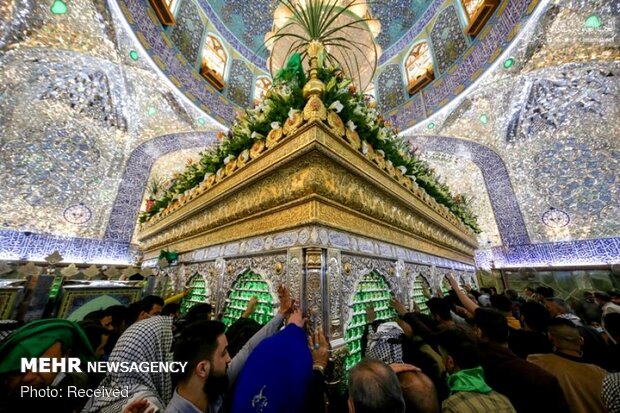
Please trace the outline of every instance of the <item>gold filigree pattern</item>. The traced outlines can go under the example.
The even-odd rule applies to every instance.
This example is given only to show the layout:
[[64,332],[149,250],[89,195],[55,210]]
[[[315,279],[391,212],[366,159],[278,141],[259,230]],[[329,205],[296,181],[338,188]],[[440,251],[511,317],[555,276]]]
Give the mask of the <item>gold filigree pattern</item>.
[[266,141],[266,146],[267,148],[271,148],[274,146],[282,139],[283,135],[283,130],[280,128],[276,129],[272,129],[267,136]]
[[322,121],[326,120],[327,116],[327,111],[321,99],[316,95],[312,95],[309,99],[304,108],[303,113],[303,117],[305,121],[319,120]]
[[329,111],[327,115],[327,122],[330,127],[335,134],[339,137],[345,136],[345,127],[343,122],[337,113],[333,111]]
[[355,150],[359,150],[362,146],[359,134],[355,131],[348,128],[346,130],[346,138],[349,143]]
[[298,112],[295,112],[285,121],[283,127],[283,131],[284,135],[290,135],[296,131],[302,124],[304,120],[302,114]]
[[253,160],[259,157],[262,152],[264,151],[265,147],[265,142],[261,140],[257,140],[253,145],[250,150],[249,154],[251,159]]
[[233,172],[237,170],[237,161],[238,160],[234,159],[230,161],[225,165],[226,176],[228,176],[232,174]]

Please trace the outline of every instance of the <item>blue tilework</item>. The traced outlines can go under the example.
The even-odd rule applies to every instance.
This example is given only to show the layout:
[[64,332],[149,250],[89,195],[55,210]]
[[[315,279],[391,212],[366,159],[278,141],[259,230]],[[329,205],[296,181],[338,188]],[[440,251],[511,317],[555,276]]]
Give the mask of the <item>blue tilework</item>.
[[470,159],[480,168],[484,180],[503,244],[508,246],[513,245],[529,244],[530,242],[525,223],[510,180],[506,166],[500,156],[493,150],[483,145],[470,141],[454,138],[437,136],[427,137],[416,137],[409,137],[409,139],[424,151],[440,152]]
[[253,93],[254,85],[253,78],[253,74],[251,70],[245,62],[241,60],[236,59],[232,61],[230,73],[228,80],[227,91],[227,97],[242,107],[250,107]]
[[582,240],[563,242],[522,245],[510,247],[499,247],[487,250],[481,250],[476,253],[476,263],[478,267],[487,269],[492,267],[499,268],[528,267],[547,267],[551,265],[559,266],[588,265],[606,265],[620,262],[620,237]]
[[131,240],[151,167],[154,161],[165,154],[179,150],[206,146],[215,139],[215,135],[202,133],[181,133],[155,138],[144,143],[134,150],[129,158],[110,217],[104,238],[104,240],[126,242]]
[[92,239],[61,237],[45,234],[39,234],[7,230],[0,230],[0,259],[9,260],[30,260],[43,261],[45,257],[57,250],[63,257],[65,262],[110,263],[129,263],[134,262],[135,253],[130,247],[129,242],[118,242]]
[[[463,91],[477,79],[476,75],[489,68],[494,61],[493,59],[516,38],[509,35],[517,25],[523,25],[531,14],[526,13],[531,0],[507,0],[508,4],[500,15],[495,15],[487,24],[490,28],[488,32],[478,35],[462,56],[447,69],[444,74],[438,77],[420,93],[423,98],[425,116],[430,116],[444,106]],[[394,125],[401,129],[405,129],[419,122],[416,118],[408,119],[399,115],[403,104],[386,114],[386,118],[394,117],[398,122]],[[435,3],[427,9],[427,13],[436,12]],[[401,44],[403,48],[411,44],[417,38],[417,33],[407,44]],[[388,54],[384,53],[381,60],[382,63]],[[424,28],[420,27],[418,34]]]
[[400,65],[393,64],[386,66],[384,71],[379,74],[377,82],[377,92],[379,105],[382,111],[387,111],[401,104],[405,101],[404,90],[404,85]]
[[151,58],[155,61],[162,73],[170,79],[177,87],[184,94],[204,111],[212,116],[221,123],[232,123],[235,113],[235,105],[220,94],[195,70],[193,63],[186,61],[174,45],[161,25],[157,24],[157,18],[147,2],[140,0],[117,0],[131,28],[142,40],[143,46]]
[[467,48],[467,42],[454,6],[449,6],[438,14],[437,19],[431,31],[431,41],[434,52],[435,61],[434,65],[437,69],[439,73],[443,73],[446,69],[460,57]]
[[175,18],[176,24],[170,28],[170,36],[178,49],[191,64],[196,64],[200,57],[202,46],[202,37],[206,26],[200,16],[199,10],[193,0],[183,0],[180,4]]

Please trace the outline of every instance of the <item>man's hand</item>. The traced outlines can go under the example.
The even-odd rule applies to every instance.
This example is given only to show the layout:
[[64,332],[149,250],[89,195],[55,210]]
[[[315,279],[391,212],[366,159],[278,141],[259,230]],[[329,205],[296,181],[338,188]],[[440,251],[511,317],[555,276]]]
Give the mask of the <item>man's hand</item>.
[[446,278],[448,281],[451,287],[454,291],[459,290],[459,286],[457,282],[452,273],[448,273],[446,276]]
[[402,316],[407,312],[407,310],[405,306],[393,297],[390,300],[390,304],[399,315]]
[[147,399],[141,399],[139,400],[135,400],[128,404],[123,411],[123,413],[155,413],[155,407],[151,407],[151,405]]
[[366,308],[366,319],[368,323],[371,323],[375,321],[376,319],[376,314],[374,308],[372,305],[368,305]]
[[284,315],[292,311],[293,303],[288,290],[284,285],[280,285],[277,290],[280,303],[279,312]]
[[329,343],[326,337],[322,332],[320,328],[316,328],[318,329],[310,336],[308,340],[311,351],[314,366],[319,366],[323,369],[326,369],[329,359]]
[[258,298],[256,296],[252,296],[249,301],[244,312],[241,317],[246,318],[250,317],[250,315],[254,313],[256,306],[258,302]]

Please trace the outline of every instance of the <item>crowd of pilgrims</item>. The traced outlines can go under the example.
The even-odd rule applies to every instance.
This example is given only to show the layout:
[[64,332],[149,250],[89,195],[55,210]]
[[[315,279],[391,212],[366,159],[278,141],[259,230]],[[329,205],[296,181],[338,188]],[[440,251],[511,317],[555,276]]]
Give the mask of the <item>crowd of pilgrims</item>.
[[[617,291],[586,293],[572,307],[549,287],[527,288],[520,294],[510,289],[499,295],[494,289],[461,289],[452,276],[448,275],[452,290],[445,296],[426,297],[430,315],[423,314],[417,306],[409,310],[394,298],[390,301],[399,317],[379,321],[370,305],[366,310],[367,323],[362,340],[363,359],[345,374],[335,375],[335,354],[321,328],[308,332],[306,320],[284,286],[278,289],[279,308],[272,320],[262,326],[250,318],[257,301],[253,298],[242,316],[228,328],[215,318],[211,304],[198,304],[180,317],[178,304],[164,304],[163,298],[151,295],[128,307],[114,306],[90,314],[79,323],[58,319],[37,320],[15,327],[5,324],[0,335],[0,412],[167,413],[269,413],[472,412],[579,413],[620,412],[620,295]],[[185,371],[178,374],[155,372],[61,373],[20,373],[21,357],[79,357],[83,362],[95,360],[114,362],[187,362]],[[23,386],[41,388],[120,389],[126,392],[95,392],[93,397],[21,397]]]

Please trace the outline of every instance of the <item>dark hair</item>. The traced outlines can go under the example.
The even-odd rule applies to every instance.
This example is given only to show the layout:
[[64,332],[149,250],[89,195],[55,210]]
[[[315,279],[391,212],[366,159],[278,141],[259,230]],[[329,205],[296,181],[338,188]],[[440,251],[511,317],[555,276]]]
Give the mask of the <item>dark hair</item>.
[[129,311],[128,307],[121,305],[113,305],[103,310],[104,316],[112,316],[112,323],[116,328],[120,328],[124,321],[125,322],[129,323],[133,320],[129,320]]
[[101,335],[109,335],[109,331],[102,326],[99,321],[89,320],[85,321],[81,321],[78,323],[80,327],[84,332],[93,350],[95,352],[101,343]]
[[492,307],[500,311],[505,312],[512,312],[512,303],[508,297],[500,294],[490,295],[490,302]]
[[474,319],[475,325],[479,328],[488,339],[493,342],[502,344],[507,342],[509,334],[509,330],[505,316],[496,310],[485,308],[478,308],[475,310]]
[[205,360],[211,360],[217,347],[217,340],[224,332],[226,327],[223,323],[216,321],[197,321],[185,327],[177,339],[174,346],[174,360],[188,363],[185,369],[178,377],[179,381],[183,381],[189,378],[200,361]]
[[456,329],[448,329],[438,334],[436,338],[439,345],[446,350],[460,369],[467,369],[480,366],[481,362],[481,355],[479,350],[475,343],[467,334],[460,330]]
[[385,364],[376,360],[364,359],[353,367],[350,372],[349,389],[349,395],[354,405],[356,413],[382,413],[386,412],[395,413],[405,413],[405,404],[399,382],[395,373]]
[[179,312],[181,307],[180,304],[176,303],[168,303],[162,308],[161,315],[164,316],[169,316],[171,315]]
[[201,303],[195,305],[188,310],[184,318],[185,318],[187,324],[192,323],[198,321],[205,321],[212,312],[214,307],[208,303]]
[[612,313],[614,312],[606,314],[603,321],[605,329],[617,342],[620,337],[620,313]]
[[549,298],[554,297],[555,293],[553,288],[550,287],[540,286],[536,288],[535,293],[545,298]]
[[604,302],[610,302],[612,298],[611,297],[610,295],[602,291],[597,291],[595,292],[594,293],[594,297]]
[[578,330],[578,326],[572,321],[568,319],[561,317],[554,317],[549,320],[548,327],[548,329],[552,329],[555,327],[564,327],[562,326],[570,327]]
[[510,299],[510,300],[514,301],[518,300],[519,297],[517,292],[513,289],[507,289],[506,291],[505,289],[504,295]]
[[98,322],[105,317],[105,314],[103,310],[96,310],[87,314],[83,317],[82,321],[94,321]]
[[434,297],[429,300],[426,303],[430,311],[434,316],[438,316],[442,320],[451,320],[451,316],[450,312],[451,308],[451,303],[443,298]]
[[154,305],[158,305],[162,308],[165,304],[165,303],[162,297],[154,295],[150,295],[145,297],[141,300],[142,310],[142,311],[149,313]]
[[228,342],[228,351],[231,358],[235,356],[241,349],[251,338],[256,333],[262,328],[261,324],[249,318],[240,318],[231,325],[226,331],[226,335]]
[[521,305],[520,310],[521,314],[524,318],[524,322],[534,331],[539,332],[546,332],[548,324],[550,319],[550,315],[546,308],[541,304],[531,301],[529,301]]

